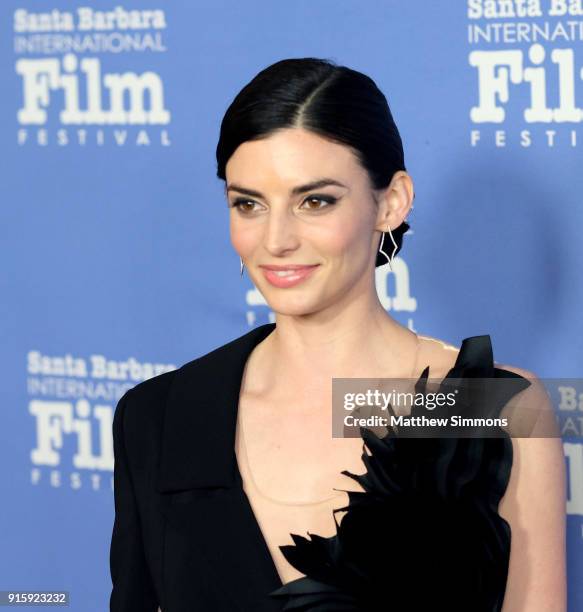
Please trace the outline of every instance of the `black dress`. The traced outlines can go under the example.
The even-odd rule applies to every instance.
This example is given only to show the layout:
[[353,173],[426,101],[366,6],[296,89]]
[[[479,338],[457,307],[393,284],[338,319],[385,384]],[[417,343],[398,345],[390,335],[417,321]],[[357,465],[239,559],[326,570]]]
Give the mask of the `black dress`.
[[[492,612],[501,608],[505,590],[511,540],[510,526],[497,514],[498,504],[506,489],[512,465],[512,443],[506,434],[496,438],[382,438],[365,429],[359,431],[370,454],[362,453],[366,472],[358,477],[362,491],[349,493],[348,509],[332,538],[294,536],[295,544],[280,547],[286,557],[305,577],[283,584],[244,489],[235,451],[237,413],[245,364],[254,347],[276,329],[274,324],[266,324],[176,369],[138,383],[119,400],[113,420],[115,517],[110,554],[112,585],[110,612],[172,612],[278,612],[282,610],[410,612],[432,610]],[[490,336],[476,336],[464,339],[455,363],[446,378],[514,378],[517,392],[530,384],[524,377],[494,367]],[[465,413],[472,414],[473,404],[460,403]],[[499,409],[511,396],[499,398]]]
[[[347,510],[334,537],[324,538],[312,533],[309,539],[291,533],[294,545],[279,546],[288,562],[305,575],[282,586],[269,595],[282,600],[282,610],[320,612],[353,611],[417,611],[440,610],[472,612],[492,612],[501,610],[506,586],[511,540],[511,526],[498,513],[498,506],[508,484],[513,459],[512,440],[499,428],[499,437],[449,437],[415,438],[390,435],[380,437],[365,428],[360,428],[364,442],[362,459],[367,469],[363,476],[342,472],[360,483],[365,492],[349,492],[349,504],[334,511]],[[512,396],[530,385],[529,381],[519,375],[494,367],[490,336],[484,335],[465,338],[455,363],[444,379],[503,378],[513,381],[495,402],[490,402],[491,416],[496,416]],[[467,403],[459,403],[457,409],[469,414],[477,402],[475,393]],[[415,386],[420,390],[430,371],[427,367]]]

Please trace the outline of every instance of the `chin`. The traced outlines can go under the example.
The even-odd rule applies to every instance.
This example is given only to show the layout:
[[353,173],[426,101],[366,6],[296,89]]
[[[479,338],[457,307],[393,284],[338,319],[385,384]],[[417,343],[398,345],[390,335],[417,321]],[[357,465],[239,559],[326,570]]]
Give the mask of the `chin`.
[[[265,293],[260,288],[260,290],[266,301],[268,306],[276,313],[285,316],[296,316],[309,315],[321,309],[321,305],[319,300],[314,299],[314,296],[310,296],[308,292],[301,294],[298,291],[294,296],[287,290],[278,290],[269,286]],[[275,294],[280,292],[280,296]]]
[[272,300],[265,300],[268,302],[268,306],[272,309],[274,313],[284,316],[302,316],[312,314],[319,309],[315,306],[312,308],[307,304],[305,300],[301,302],[287,299],[276,299]]

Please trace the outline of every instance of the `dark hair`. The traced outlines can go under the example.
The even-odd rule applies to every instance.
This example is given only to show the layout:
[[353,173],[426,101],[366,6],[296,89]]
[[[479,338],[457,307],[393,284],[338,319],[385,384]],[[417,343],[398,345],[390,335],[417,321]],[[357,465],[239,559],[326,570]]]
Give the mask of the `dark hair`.
[[[400,170],[406,171],[402,141],[385,96],[369,76],[328,60],[314,58],[299,58],[278,61],[259,72],[238,94],[228,108],[222,121],[216,152],[218,178],[226,180],[225,168],[230,157],[242,143],[266,137],[277,130],[285,128],[301,127],[328,139],[351,147],[361,164],[367,170],[373,189],[382,189],[388,186],[394,173]],[[410,227],[404,220],[392,233],[398,248],[395,254],[401,249],[404,234]],[[382,249],[391,254],[394,247],[387,235]],[[388,262],[386,257],[377,250],[376,267]]]

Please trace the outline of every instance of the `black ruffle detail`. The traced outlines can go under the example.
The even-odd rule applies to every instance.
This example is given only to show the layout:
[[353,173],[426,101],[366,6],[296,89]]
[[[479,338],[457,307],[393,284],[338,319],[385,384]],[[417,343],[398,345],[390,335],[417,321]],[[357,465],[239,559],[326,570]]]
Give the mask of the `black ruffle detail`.
[[[359,482],[364,492],[348,492],[349,504],[333,512],[347,511],[339,525],[334,513],[337,534],[329,538],[307,533],[310,539],[291,533],[294,544],[279,546],[287,561],[306,576],[287,583],[269,595],[283,600],[283,611],[338,612],[343,611],[390,612],[442,610],[470,612],[500,612],[503,602],[508,569],[511,535],[510,525],[498,513],[498,505],[507,487],[513,459],[511,438],[501,428],[499,437],[462,437],[416,438],[397,436],[391,430],[382,439],[366,428],[359,428],[364,441],[362,458],[367,471],[361,475],[341,472]],[[483,416],[487,408],[490,416],[497,416],[510,398],[531,384],[526,378],[494,367],[490,336],[467,337],[463,342],[454,366],[441,383],[439,391],[447,392],[453,379],[464,379],[454,413],[451,408],[436,409],[434,416],[457,414]],[[471,385],[471,378],[514,378],[496,398],[489,392],[486,405],[480,386]],[[428,366],[416,383],[416,392],[425,391],[429,371]]]

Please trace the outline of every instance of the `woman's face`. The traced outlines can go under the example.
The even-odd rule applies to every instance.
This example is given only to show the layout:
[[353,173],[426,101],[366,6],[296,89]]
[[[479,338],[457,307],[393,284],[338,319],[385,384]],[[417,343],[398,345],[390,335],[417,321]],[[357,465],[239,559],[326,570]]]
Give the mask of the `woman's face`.
[[[301,128],[280,130],[262,140],[248,141],[238,147],[226,165],[226,183],[232,244],[244,262],[250,278],[275,312],[298,315],[315,312],[339,300],[350,292],[366,289],[374,282],[374,266],[379,236],[374,230],[383,224],[382,211],[375,205],[374,196],[367,173],[347,146],[332,142]],[[279,277],[264,266],[299,266],[311,267],[291,272],[291,276]]]

